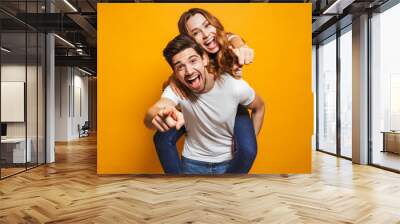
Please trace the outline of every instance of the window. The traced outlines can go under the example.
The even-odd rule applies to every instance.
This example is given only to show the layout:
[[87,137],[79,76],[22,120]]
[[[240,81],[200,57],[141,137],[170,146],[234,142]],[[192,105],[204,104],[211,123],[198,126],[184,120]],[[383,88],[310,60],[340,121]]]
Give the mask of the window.
[[340,123],[340,154],[345,157],[352,158],[352,38],[351,25],[342,32],[340,39]]
[[323,43],[319,45],[318,50],[318,140],[318,149],[324,151],[332,153],[336,153],[336,36],[333,36]]
[[[0,17],[10,22],[2,24],[0,31],[0,40],[1,50],[0,65],[1,71],[0,79],[1,83],[0,87],[1,93],[2,102],[0,106],[0,110],[2,115],[1,121],[2,131],[2,140],[0,146],[0,178],[4,178],[11,175],[18,173],[45,163],[45,60],[46,56],[45,49],[45,34],[20,22],[11,23],[16,19],[0,11]],[[15,9],[21,16],[25,13],[39,13],[43,12],[40,6],[44,5],[45,1],[20,1]],[[1,1],[0,6],[15,5],[12,1],[5,2]]]
[[398,28],[398,21],[400,21],[400,4],[399,4],[379,14],[374,14],[371,20],[371,100],[371,133],[372,147],[371,160],[373,164],[397,170],[400,170],[400,133],[394,132],[400,130],[400,65],[399,61],[400,55],[400,31]]

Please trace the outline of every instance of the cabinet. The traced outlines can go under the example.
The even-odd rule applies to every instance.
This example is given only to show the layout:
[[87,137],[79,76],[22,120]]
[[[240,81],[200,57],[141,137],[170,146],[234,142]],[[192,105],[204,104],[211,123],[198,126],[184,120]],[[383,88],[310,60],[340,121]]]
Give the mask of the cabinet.
[[400,132],[397,132],[392,131],[388,132],[382,132],[383,134],[383,152],[390,152],[400,154]]
[[27,143],[26,152],[25,149],[25,138],[9,138],[5,139],[2,139],[1,142],[1,157],[2,163],[9,164],[23,164],[26,162],[31,162],[31,156],[32,158],[31,149],[32,142],[30,138],[27,139]]

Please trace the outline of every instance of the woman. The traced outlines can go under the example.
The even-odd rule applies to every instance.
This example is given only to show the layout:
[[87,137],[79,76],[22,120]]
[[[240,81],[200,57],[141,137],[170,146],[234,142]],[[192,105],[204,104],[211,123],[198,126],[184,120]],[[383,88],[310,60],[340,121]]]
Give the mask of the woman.
[[[208,54],[211,62],[208,69],[219,76],[225,73],[233,74],[235,78],[241,76],[241,65],[251,63],[253,58],[253,51],[244,44],[240,37],[236,35],[225,33],[224,28],[217,18],[203,9],[193,8],[182,14],[178,23],[178,27],[181,34],[185,34],[193,38]],[[239,107],[235,120],[234,135],[234,155],[230,163],[226,173],[248,173],[254,161],[257,151],[256,134],[250,117],[246,108]],[[176,143],[181,136],[185,133],[185,129],[181,128],[178,132],[174,129],[167,132],[157,132],[154,137],[154,142],[156,146],[157,152],[165,173],[179,174],[182,173],[182,165],[176,147]],[[184,98],[191,98],[190,93],[171,76],[169,80],[169,84],[176,93]]]

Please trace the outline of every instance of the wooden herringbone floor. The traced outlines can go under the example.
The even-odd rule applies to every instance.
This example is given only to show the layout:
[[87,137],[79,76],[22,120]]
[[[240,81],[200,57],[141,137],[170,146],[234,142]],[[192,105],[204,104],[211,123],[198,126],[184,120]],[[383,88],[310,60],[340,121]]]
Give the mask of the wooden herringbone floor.
[[400,223],[400,175],[371,167],[354,165],[349,161],[320,153],[315,153],[313,163],[313,175],[292,175],[287,178],[276,175],[264,175],[233,177],[188,177],[184,178],[157,176],[96,176],[96,139],[92,137],[67,144],[58,144],[55,164],[40,167],[7,179],[0,181],[0,223],[173,223],[323,223]]

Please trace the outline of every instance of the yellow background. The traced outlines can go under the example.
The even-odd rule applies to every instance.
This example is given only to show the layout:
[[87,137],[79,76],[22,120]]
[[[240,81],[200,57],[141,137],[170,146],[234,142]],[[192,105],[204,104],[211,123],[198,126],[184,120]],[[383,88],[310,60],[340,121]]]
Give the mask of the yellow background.
[[240,35],[255,52],[255,60],[253,64],[245,67],[243,72],[244,78],[266,102],[266,114],[263,127],[258,139],[258,154],[251,173],[311,173],[311,141],[313,125],[313,104],[311,72],[311,4],[219,3],[208,4],[138,3],[125,4],[109,3],[100,3],[98,7],[98,158],[98,174],[136,174],[163,173],[152,140],[154,131],[146,129],[142,121],[147,109],[160,98],[162,82],[171,74],[171,69],[161,54],[168,41],[178,34],[177,22],[181,14],[188,9],[194,7],[204,8],[219,18],[227,31]]

